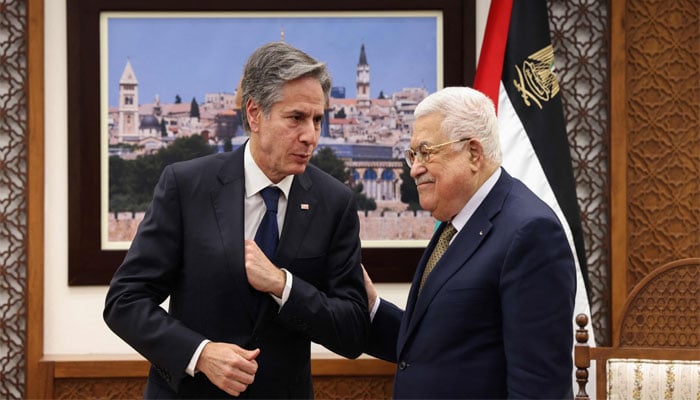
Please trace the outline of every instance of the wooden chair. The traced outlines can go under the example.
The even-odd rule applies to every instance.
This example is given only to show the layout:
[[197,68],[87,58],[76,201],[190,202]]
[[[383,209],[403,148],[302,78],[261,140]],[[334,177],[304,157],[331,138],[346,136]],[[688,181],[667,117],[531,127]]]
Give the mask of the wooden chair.
[[667,264],[655,270],[638,283],[630,293],[624,306],[619,323],[619,335],[613,338],[612,347],[590,347],[586,344],[588,340],[588,316],[580,314],[576,317],[577,329],[574,356],[577,380],[579,387],[576,399],[589,399],[586,387],[591,360],[596,362],[596,386],[595,391],[597,399],[616,398],[642,399],[647,398],[700,398],[700,258],[689,258]]

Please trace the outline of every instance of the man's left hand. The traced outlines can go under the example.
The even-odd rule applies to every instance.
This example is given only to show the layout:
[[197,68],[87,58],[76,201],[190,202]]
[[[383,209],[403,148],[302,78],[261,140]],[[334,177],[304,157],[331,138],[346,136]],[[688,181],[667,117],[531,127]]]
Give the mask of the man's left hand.
[[248,281],[252,287],[259,291],[274,294],[278,299],[282,297],[283,292],[286,281],[286,276],[285,272],[278,268],[269,260],[258,246],[253,240],[245,240],[245,265]]

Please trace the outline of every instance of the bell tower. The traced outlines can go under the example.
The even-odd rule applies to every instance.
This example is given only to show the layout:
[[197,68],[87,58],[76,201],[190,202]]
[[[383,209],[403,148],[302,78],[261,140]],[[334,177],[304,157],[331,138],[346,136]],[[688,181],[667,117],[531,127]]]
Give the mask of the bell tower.
[[135,140],[138,134],[139,117],[138,102],[138,81],[128,58],[127,62],[119,82],[119,102],[118,127],[119,125],[118,134],[121,141],[130,139]]
[[362,43],[359,61],[357,67],[357,73],[356,82],[357,94],[356,96],[358,109],[363,110],[368,110],[371,104],[370,95],[370,68],[366,56],[364,43],[363,45]]

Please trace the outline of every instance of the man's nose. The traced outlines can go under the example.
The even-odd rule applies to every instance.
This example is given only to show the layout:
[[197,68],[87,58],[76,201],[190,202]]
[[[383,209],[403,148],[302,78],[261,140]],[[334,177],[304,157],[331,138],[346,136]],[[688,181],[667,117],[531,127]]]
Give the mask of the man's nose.
[[301,128],[300,141],[307,143],[315,143],[319,137],[321,128],[319,123],[318,126],[312,119],[310,121],[304,124]]
[[426,169],[425,164],[416,157],[412,163],[411,167],[410,168],[410,176],[415,179],[426,171]]

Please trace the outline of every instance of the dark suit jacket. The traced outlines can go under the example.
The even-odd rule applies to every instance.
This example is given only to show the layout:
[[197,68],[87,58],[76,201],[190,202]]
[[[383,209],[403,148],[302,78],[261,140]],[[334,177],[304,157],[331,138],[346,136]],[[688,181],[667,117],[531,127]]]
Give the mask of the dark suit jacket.
[[494,187],[452,243],[429,277],[418,300],[417,289],[427,260],[444,225],[435,233],[418,266],[410,291],[405,312],[394,305],[382,300],[371,326],[369,353],[397,364],[393,395],[397,398],[572,398],[572,375],[573,313],[575,290],[575,263],[564,232],[554,212],[521,183],[504,171]]
[[[293,181],[278,249],[272,261],[277,265],[288,269],[294,276],[290,297],[281,310],[270,296],[253,290],[247,281],[244,265],[244,193],[243,146],[238,151],[209,156],[171,165],[165,168],[154,192],[154,196],[124,261],[113,277],[106,300],[104,318],[110,328],[152,363],[145,397],[162,398],[226,397],[200,372],[193,378],[185,374],[186,367],[198,345],[205,339],[236,344],[248,349],[261,348],[255,381],[242,396],[252,398],[313,398],[310,370],[310,340],[346,357],[356,358],[365,348],[369,327],[366,296],[360,265],[359,223],[353,193],[345,185],[311,165]],[[168,312],[158,306],[169,296]]]

